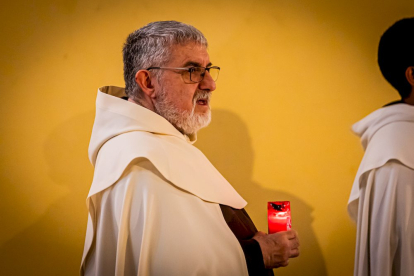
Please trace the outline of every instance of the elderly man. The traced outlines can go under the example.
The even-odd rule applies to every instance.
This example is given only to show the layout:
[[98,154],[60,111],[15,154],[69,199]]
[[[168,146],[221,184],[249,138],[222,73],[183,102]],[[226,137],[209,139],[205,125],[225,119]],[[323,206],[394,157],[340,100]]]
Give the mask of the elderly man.
[[400,93],[401,100],[389,104],[373,112],[353,126],[354,132],[360,137],[365,153],[353,185],[348,205],[348,210],[351,216],[357,223],[357,238],[354,273],[355,276],[397,276],[414,275],[414,133],[414,39],[412,33],[414,29],[414,18],[407,18],[397,22],[386,31],[381,38],[378,51],[378,63],[381,71],[386,80]]
[[207,50],[207,41],[200,31],[191,26],[176,21],[152,22],[129,35],[123,49],[126,88],[104,87],[98,91],[96,116],[89,149],[90,160],[95,167],[95,174],[87,201],[89,212],[87,232],[81,270],[81,275],[273,275],[272,268],[288,265],[289,259],[299,255],[297,234],[294,230],[268,235],[257,231],[244,209],[246,203],[199,150],[193,146],[198,130],[208,125],[211,119],[209,103],[220,68],[211,64]]

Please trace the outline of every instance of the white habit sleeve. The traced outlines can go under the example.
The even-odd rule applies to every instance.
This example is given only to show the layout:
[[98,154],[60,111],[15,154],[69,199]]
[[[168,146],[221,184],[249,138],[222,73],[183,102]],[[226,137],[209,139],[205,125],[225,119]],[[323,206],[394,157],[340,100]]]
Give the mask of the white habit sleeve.
[[358,214],[358,221],[357,238],[355,262],[355,276],[397,276],[414,275],[414,170],[407,167],[396,161],[390,161],[380,168],[372,170],[367,176],[366,185],[361,185],[361,193]]

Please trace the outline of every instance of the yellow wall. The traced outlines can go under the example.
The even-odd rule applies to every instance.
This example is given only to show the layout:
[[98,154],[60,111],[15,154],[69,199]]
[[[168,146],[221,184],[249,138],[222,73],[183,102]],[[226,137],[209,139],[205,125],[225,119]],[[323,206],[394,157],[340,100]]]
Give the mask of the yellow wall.
[[351,0],[325,1],[304,0],[174,1],[158,0],[26,1],[17,0],[4,2],[0,11],[0,131],[0,270],[2,275],[76,275],[81,257],[87,217],[85,201],[94,170],[87,160],[87,149],[94,113],[94,102],[97,88],[104,85],[123,85],[121,47],[128,33],[151,21],[172,19],[192,24],[204,32],[209,40],[211,61],[223,68],[213,98],[213,124],[200,132],[198,145],[249,202],[247,209],[260,229],[266,230],[266,200],[290,200],[292,204],[293,227],[300,232],[302,254],[286,268],[279,269],[277,275],[326,275],[339,276],[352,274],[355,227],[346,214],[346,203],[362,153],[358,139],[351,134],[350,125],[382,105],[397,98],[397,93],[382,79],[376,64],[376,51],[379,38],[383,31],[397,19],[414,15],[414,2],[406,0],[362,1]]

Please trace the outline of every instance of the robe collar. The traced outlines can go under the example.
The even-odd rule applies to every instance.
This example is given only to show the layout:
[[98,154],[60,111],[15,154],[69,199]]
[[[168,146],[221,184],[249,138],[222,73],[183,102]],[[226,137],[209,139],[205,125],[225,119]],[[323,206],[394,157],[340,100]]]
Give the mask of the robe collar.
[[[187,135],[183,134],[179,131],[169,122],[165,118],[150,110],[140,105],[121,99],[126,96],[124,88],[113,86],[105,86],[98,89],[98,93],[96,103],[96,115],[89,147],[89,158],[92,164],[95,165],[98,152],[104,143],[120,134],[133,131],[143,131],[160,135],[166,135],[173,136],[186,141],[191,144],[195,143],[197,139],[197,134]],[[108,111],[113,114],[111,117],[105,116]]]

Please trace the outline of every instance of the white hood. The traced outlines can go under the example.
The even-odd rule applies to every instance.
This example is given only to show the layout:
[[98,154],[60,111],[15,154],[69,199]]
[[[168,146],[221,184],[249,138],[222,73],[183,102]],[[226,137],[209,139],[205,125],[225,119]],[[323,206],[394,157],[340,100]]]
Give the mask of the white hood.
[[195,135],[189,137],[181,133],[165,119],[157,114],[141,106],[119,98],[125,96],[124,88],[116,87],[103,87],[98,90],[96,105],[96,116],[89,148],[89,159],[95,167],[94,179],[88,197],[93,195],[113,185],[120,177],[129,164],[143,158],[149,160],[160,172],[165,178],[178,187],[206,201],[227,205],[239,209],[245,207],[246,202],[198,149],[191,145],[197,140]]
[[414,157],[413,150],[414,141],[409,140],[414,136],[414,106],[402,103],[384,107],[375,111],[363,119],[353,125],[352,129],[355,134],[361,138],[361,142],[365,152],[364,156],[355,178],[348,204],[348,211],[351,217],[356,221],[358,207],[359,191],[361,183],[362,175],[374,169],[382,166],[387,162],[391,160],[397,160],[406,166],[414,169]]
[[353,125],[352,129],[355,134],[361,138],[361,143],[365,151],[368,144],[371,139],[376,132],[380,129],[388,124],[396,122],[414,122],[414,106],[408,105],[409,104],[401,104],[403,103],[385,107],[375,111]]
[[156,134],[176,136],[187,141],[192,144],[196,141],[196,135],[188,137],[182,134],[165,119],[152,111],[131,102],[127,101],[121,98],[126,96],[124,88],[112,86],[99,87],[96,103],[96,115],[88,151],[90,162],[95,166],[97,155],[100,149],[108,140],[121,134],[133,131],[143,131]]

